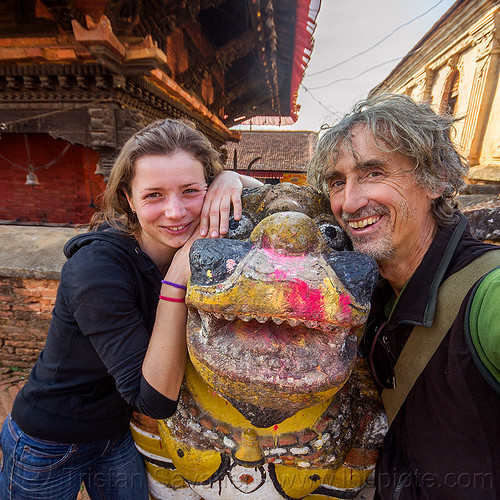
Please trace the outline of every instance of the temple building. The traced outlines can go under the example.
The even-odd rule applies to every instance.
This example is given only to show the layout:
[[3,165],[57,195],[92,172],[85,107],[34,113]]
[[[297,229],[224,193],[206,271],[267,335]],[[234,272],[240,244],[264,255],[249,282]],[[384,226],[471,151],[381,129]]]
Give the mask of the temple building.
[[455,139],[463,155],[467,157],[471,165],[469,180],[473,183],[500,183],[500,97],[499,63],[500,53],[500,4],[492,0],[458,0],[448,10],[378,86],[371,91],[371,96],[387,92],[404,93],[417,100],[428,101],[439,113],[448,113],[464,118],[456,123],[457,135]]
[[226,164],[226,169],[234,169],[240,173],[253,176],[265,183],[274,184],[281,182],[288,182],[298,185],[307,185],[306,173],[307,167],[315,150],[318,138],[318,133],[310,131],[282,131],[260,130],[258,131],[243,131],[239,142],[228,145],[228,158]]
[[313,36],[320,0],[7,0],[0,5],[0,168],[2,172],[0,222],[20,224],[73,224],[87,222],[94,211],[117,151],[134,132],[154,120],[168,117],[190,119],[207,136],[225,161],[231,144],[240,140],[241,134],[229,128],[239,123],[260,117],[286,124],[296,122],[298,111],[297,92],[313,47]]
[[451,114],[460,120],[455,123],[456,135],[454,139],[461,154],[469,160],[470,168],[467,179],[468,184],[457,199],[462,210],[469,217],[475,237],[500,244],[500,81],[499,77],[500,43],[500,4],[492,0],[457,0],[379,85],[370,91],[371,96],[391,92],[407,94],[416,100],[430,103],[437,112]]

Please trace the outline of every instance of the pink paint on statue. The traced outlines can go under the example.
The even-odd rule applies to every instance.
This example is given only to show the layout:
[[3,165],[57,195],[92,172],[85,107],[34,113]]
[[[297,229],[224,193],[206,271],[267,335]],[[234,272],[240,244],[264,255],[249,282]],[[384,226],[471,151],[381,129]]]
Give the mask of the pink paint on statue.
[[269,276],[274,278],[275,281],[285,280],[287,276],[286,272],[280,269],[276,269],[276,270],[272,272]]
[[295,309],[304,311],[305,314],[311,318],[322,319],[324,308],[324,300],[323,293],[317,289],[312,289],[308,283],[302,280],[295,279],[290,284],[291,290],[287,298],[291,306]]
[[339,297],[339,301],[341,308],[341,313],[344,317],[348,317],[351,313],[351,309],[350,305],[351,303],[351,299],[349,295],[345,294],[341,294]]

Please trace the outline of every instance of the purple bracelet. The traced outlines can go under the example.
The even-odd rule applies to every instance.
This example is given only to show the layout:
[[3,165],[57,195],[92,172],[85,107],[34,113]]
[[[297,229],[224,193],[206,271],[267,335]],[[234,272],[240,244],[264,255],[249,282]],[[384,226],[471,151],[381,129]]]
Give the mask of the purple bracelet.
[[187,287],[176,283],[171,282],[164,280],[162,280],[161,283],[164,284],[169,285],[176,288],[180,289],[187,290]]

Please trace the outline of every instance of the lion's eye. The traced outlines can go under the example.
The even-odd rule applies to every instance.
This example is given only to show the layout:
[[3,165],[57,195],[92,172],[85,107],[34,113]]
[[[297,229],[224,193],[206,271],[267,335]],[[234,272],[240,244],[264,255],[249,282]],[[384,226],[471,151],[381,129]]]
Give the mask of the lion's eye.
[[255,224],[252,219],[247,216],[244,213],[239,221],[234,220],[232,215],[230,216],[229,223],[229,229],[227,237],[231,239],[235,239],[242,240],[249,238],[255,226]]
[[352,245],[349,239],[344,231],[337,225],[331,223],[325,222],[317,223],[318,227],[326,241],[329,247],[336,250],[352,250]]

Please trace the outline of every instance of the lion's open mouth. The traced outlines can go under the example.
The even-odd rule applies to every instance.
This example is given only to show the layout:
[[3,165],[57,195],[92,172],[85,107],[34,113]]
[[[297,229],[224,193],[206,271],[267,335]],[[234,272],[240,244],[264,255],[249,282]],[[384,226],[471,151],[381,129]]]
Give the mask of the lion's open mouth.
[[[191,311],[189,316],[188,343],[190,355],[199,372],[210,384],[224,395],[246,399],[251,403],[271,407],[277,403],[277,396],[283,397],[288,394],[295,399],[310,398],[315,401],[320,393],[331,394],[341,387],[349,376],[356,356],[357,337],[349,328],[306,321],[290,317],[284,321],[248,316],[240,318],[222,314],[216,316],[202,311]],[[245,386],[245,394],[240,393]]]

